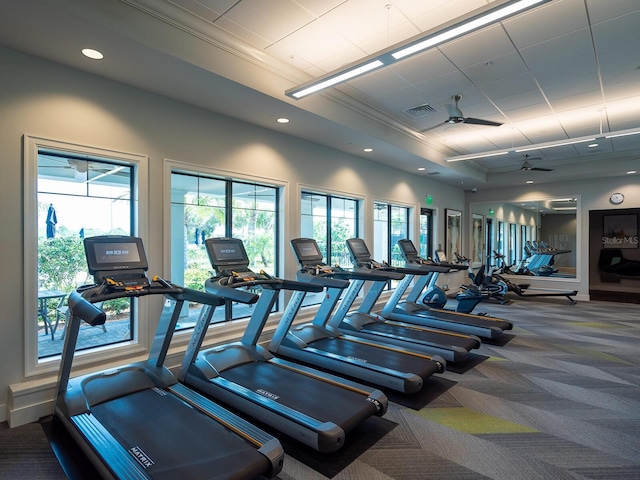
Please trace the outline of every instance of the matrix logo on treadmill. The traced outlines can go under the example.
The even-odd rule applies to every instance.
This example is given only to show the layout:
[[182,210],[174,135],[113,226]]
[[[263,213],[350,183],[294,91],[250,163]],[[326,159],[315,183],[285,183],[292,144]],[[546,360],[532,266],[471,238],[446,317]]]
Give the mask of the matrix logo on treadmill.
[[135,458],[142,467],[146,469],[154,465],[154,463],[144,451],[138,446],[135,446],[129,449],[129,453]]
[[274,400],[278,400],[279,398],[279,396],[263,389],[257,389],[256,392],[261,395],[271,399]]

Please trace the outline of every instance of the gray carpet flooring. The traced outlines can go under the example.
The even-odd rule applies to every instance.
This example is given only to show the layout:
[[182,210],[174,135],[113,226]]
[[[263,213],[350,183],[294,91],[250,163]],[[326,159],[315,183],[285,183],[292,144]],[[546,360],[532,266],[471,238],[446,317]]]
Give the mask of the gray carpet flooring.
[[[279,480],[318,480],[330,478],[341,480],[487,479],[504,480],[552,479],[597,480],[640,479],[640,305],[603,302],[580,302],[572,307],[566,300],[550,299],[518,299],[508,305],[480,304],[477,309],[513,322],[514,328],[508,342],[501,346],[485,343],[473,353],[487,358],[462,374],[448,371],[426,384],[427,391],[416,394],[412,399],[394,398],[385,417],[372,419],[348,436],[344,451],[321,456],[283,438],[287,458]],[[14,429],[0,428],[0,479],[65,478],[38,423]]]

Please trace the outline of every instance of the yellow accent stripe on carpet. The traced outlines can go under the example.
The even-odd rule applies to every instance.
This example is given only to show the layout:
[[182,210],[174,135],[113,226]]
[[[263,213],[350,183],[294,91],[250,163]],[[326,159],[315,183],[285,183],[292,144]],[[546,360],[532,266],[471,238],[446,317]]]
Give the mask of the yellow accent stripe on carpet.
[[487,434],[510,433],[533,433],[538,432],[538,430],[506,420],[463,407],[443,407],[441,408],[426,408],[416,412],[422,417],[453,429],[470,434]]

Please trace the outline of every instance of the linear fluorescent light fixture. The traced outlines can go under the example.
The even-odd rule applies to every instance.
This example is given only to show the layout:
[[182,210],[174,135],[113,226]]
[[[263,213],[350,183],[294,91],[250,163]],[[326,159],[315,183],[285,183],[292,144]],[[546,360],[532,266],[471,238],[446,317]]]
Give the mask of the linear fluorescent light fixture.
[[306,83],[288,90],[284,94],[295,99],[299,99],[311,94],[349,80],[384,66],[388,66],[396,62],[487,26],[552,0],[508,0],[501,2],[496,2],[468,14],[440,27],[436,30],[430,30],[411,39],[398,46],[392,47],[353,63],[348,66],[332,72]]
[[575,140],[571,141],[559,142],[553,143],[534,146],[525,148],[517,149],[514,151],[517,153],[530,151],[535,150],[539,150],[561,146],[573,145],[580,143],[590,142],[595,140],[595,137],[592,138]]
[[508,151],[502,150],[497,150],[475,154],[468,154],[451,157],[446,159],[446,162],[452,162],[499,156],[514,153],[520,153],[562,146],[574,145],[589,142],[596,140],[608,139],[640,134],[640,129],[633,129],[610,132],[607,134],[600,134],[596,137],[582,137],[569,140],[563,140],[555,142],[549,142],[541,144],[519,147]]
[[605,136],[605,138],[615,138],[624,136],[640,134],[640,130],[633,130],[635,131],[631,131],[621,132],[617,133],[613,132]]
[[396,60],[398,60],[436,46],[445,42],[502,20],[545,2],[541,0],[520,0],[495,7],[480,14],[475,15],[442,31],[429,35],[425,38],[415,40],[401,49],[396,51],[391,54]]
[[497,156],[506,155],[510,153],[507,151],[501,151],[499,152],[488,153],[482,154],[476,154],[460,156],[447,159],[447,162],[454,162],[458,161],[475,159],[493,157]]
[[358,67],[338,74],[295,92],[287,93],[288,95],[298,99],[321,90],[346,81],[360,75],[367,73],[384,65],[384,63],[380,60],[375,60]]

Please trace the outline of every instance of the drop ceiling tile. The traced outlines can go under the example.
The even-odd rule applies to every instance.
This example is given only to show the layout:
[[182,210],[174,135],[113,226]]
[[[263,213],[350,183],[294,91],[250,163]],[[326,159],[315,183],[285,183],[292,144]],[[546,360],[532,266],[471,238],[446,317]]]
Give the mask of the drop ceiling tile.
[[640,39],[640,28],[637,27],[640,23],[640,9],[637,12],[631,13],[609,20],[605,22],[593,25],[593,36],[596,50],[606,49]]
[[589,29],[585,28],[574,32],[523,48],[520,51],[525,62],[529,69],[533,70],[550,65],[563,62],[568,59],[589,54],[593,52],[591,37]]
[[299,57],[309,63],[316,65],[331,58],[335,59],[340,57],[342,52],[348,52],[348,55],[342,54],[343,60],[337,62],[341,64],[347,64],[365,56],[363,52],[357,55],[353,56],[353,49],[354,45],[333,30],[330,25],[325,22],[319,20],[307,25],[304,29],[293,32],[278,42],[281,47],[285,48],[293,53],[294,57]]
[[503,22],[506,30],[516,47],[520,49],[532,46],[545,41],[564,36],[569,32],[588,28],[588,20],[585,10],[583,0],[562,0],[548,3]]
[[569,58],[566,61],[545,66],[536,69],[532,72],[537,82],[544,90],[547,86],[559,83],[564,83],[568,81],[577,81],[586,76],[597,78],[598,69],[595,56],[591,53],[577,57]]
[[636,0],[618,0],[614,1],[586,0],[586,3],[591,21],[594,23],[602,22],[632,12],[640,10],[640,3]]
[[207,6],[203,5],[202,3],[195,0],[168,0],[172,3],[179,6],[193,14],[207,21],[211,22],[215,20],[221,16],[224,11],[217,10]]
[[527,72],[526,67],[517,52],[514,51],[507,54],[497,57],[466,67],[462,69],[463,73],[476,85],[481,86],[508,77],[510,77]]
[[440,50],[460,69],[486,61],[515,51],[514,47],[500,25],[492,25],[481,30],[452,41],[440,47]]
[[464,90],[473,86],[469,80],[464,75],[457,71],[453,71],[421,82],[416,82],[414,85],[421,90],[431,98],[437,99],[439,103],[449,103],[452,96]]
[[[359,47],[347,41],[342,43],[340,50],[336,52],[331,51],[329,56],[319,61],[314,65],[324,72],[330,72],[339,70],[350,63],[364,57],[363,52]],[[375,75],[376,71],[365,75],[366,76]]]
[[384,68],[349,81],[349,84],[361,91],[369,95],[377,97],[389,95],[393,91],[402,89],[408,87],[409,85],[404,79],[388,69],[384,69]]
[[[505,97],[496,102],[498,106],[505,114],[508,119],[509,123],[515,123],[539,118],[553,113],[550,107],[541,95],[537,95],[533,92],[528,92],[528,94],[522,94],[511,97]],[[520,98],[524,95],[524,99]]]
[[636,81],[624,82],[608,84],[606,87],[605,94],[607,105],[609,105],[613,102],[621,102],[629,109],[635,109],[636,113],[638,112],[640,103],[636,103],[640,100],[637,95],[640,95],[640,82]]
[[[319,17],[334,9],[338,6],[345,2],[347,0],[292,0],[296,3],[316,17]],[[238,0],[229,0],[235,2]]]
[[426,6],[436,4],[436,8],[426,9],[425,13],[421,14],[416,13],[411,20],[424,32],[433,29],[437,29],[445,23],[452,21],[473,10],[484,7],[488,2],[481,0],[456,0],[454,1],[449,1],[427,2],[423,1],[414,3],[420,3]]
[[416,26],[409,22],[403,24],[381,32],[374,36],[371,36],[365,40],[358,42],[359,46],[369,55],[376,54],[387,49],[392,46],[402,43],[408,38],[414,37],[419,31]]
[[224,16],[217,18],[215,26],[241,39],[248,44],[260,49],[265,49],[273,44],[272,40],[268,39],[256,34],[255,32],[249,30],[242,25],[235,22]]
[[640,40],[621,45],[608,49],[600,51],[598,56],[602,74],[602,80],[604,85],[633,81],[640,78],[640,58],[638,58],[637,53],[640,49]]
[[299,30],[315,20],[314,16],[308,11],[292,0],[280,0],[276,2],[269,2],[269,7],[265,8],[263,0],[242,0],[226,13],[225,17],[255,34],[272,42],[276,42]]
[[458,71],[454,65],[438,50],[434,49],[415,56],[391,65],[389,69],[404,78],[410,83],[417,84],[445,74],[453,73]]
[[543,87],[544,94],[554,110],[565,110],[567,106],[577,108],[584,105],[581,101],[589,101],[589,105],[593,104],[594,97],[598,103],[602,104],[604,100],[597,75],[595,73],[590,75],[586,75],[577,79],[557,82]]
[[[534,92],[539,90],[533,78],[528,72],[526,72],[506,78],[500,79],[482,86],[482,91],[496,102],[501,98],[505,97],[509,97],[527,92]],[[537,101],[532,103],[538,103]]]
[[217,12],[224,13],[237,3],[237,0],[194,0],[213,10]]

